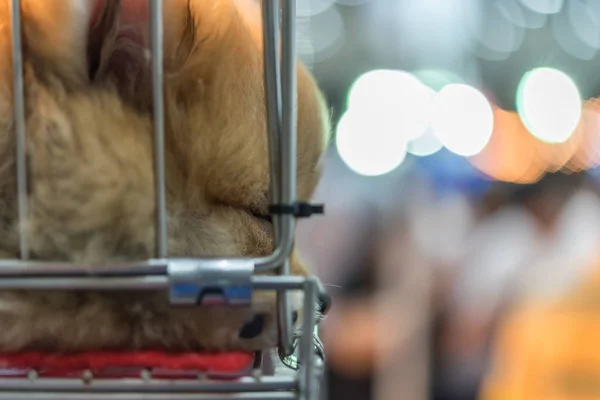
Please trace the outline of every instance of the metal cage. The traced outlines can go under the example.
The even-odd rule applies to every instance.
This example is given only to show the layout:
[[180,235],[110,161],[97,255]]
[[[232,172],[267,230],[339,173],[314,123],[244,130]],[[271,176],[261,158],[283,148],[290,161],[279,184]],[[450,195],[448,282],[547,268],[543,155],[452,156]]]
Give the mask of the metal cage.
[[[85,374],[79,379],[40,378],[33,370],[24,378],[0,378],[0,399],[132,399],[173,400],[210,399],[317,400],[323,364],[323,350],[317,336],[316,315],[318,284],[316,279],[289,275],[289,259],[294,239],[295,216],[290,214],[272,215],[275,239],[275,250],[270,256],[256,258],[178,259],[168,257],[167,239],[164,149],[163,59],[163,0],[148,0],[150,4],[153,104],[157,253],[154,259],[97,269],[83,265],[69,265],[62,263],[30,261],[26,234],[20,234],[20,260],[0,260],[0,289],[91,290],[167,290],[173,304],[196,304],[203,293],[217,291],[222,301],[233,307],[237,304],[248,304],[253,290],[271,290],[277,292],[279,340],[278,353],[285,365],[295,372],[269,376],[261,372],[261,355],[258,354],[254,369],[246,375],[224,381],[205,377],[190,380],[154,379],[147,373],[132,379],[95,379]],[[280,7],[279,0],[264,0],[262,5],[264,52],[264,80],[266,97],[272,204],[293,205],[296,200],[296,107],[297,81],[295,23],[296,19],[296,0],[284,0]],[[25,121],[23,65],[21,29],[20,0],[11,0],[12,37],[18,204],[19,219],[22,225],[28,218],[26,188]],[[302,336],[296,338],[292,330],[292,316],[287,296],[291,290],[304,291]],[[277,275],[255,276],[253,271],[277,270]]]

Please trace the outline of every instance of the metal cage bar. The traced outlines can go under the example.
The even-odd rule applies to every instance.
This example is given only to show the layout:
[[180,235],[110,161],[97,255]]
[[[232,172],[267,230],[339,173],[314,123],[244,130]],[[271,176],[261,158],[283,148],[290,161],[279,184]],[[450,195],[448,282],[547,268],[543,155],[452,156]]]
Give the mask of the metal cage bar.
[[35,380],[35,385],[23,387],[20,379],[7,378],[3,380],[2,390],[20,390],[24,392],[39,391],[51,391],[55,390],[63,392],[76,391],[86,388],[90,391],[101,393],[130,392],[142,392],[146,394],[198,392],[229,393],[243,391],[250,392],[282,390],[297,390],[297,383],[294,379],[274,377],[262,377],[258,378],[248,377],[239,378],[229,382],[208,379],[202,380],[189,379],[175,382],[168,379],[146,380],[140,377],[130,379],[124,383],[119,379],[109,379],[93,381],[87,384],[81,379],[75,379],[69,378],[65,379],[39,378]]
[[[269,150],[270,179],[271,201],[276,204],[281,201],[280,190],[280,159],[277,154],[280,147],[279,135],[282,127],[281,114],[282,107],[281,100],[281,90],[280,71],[278,67],[279,53],[279,20],[278,16],[279,0],[265,1],[262,7],[262,17],[265,22],[263,26],[263,66],[265,89],[265,96]],[[280,215],[272,215],[275,245],[280,245]],[[267,20],[272,25],[266,26]]]
[[13,93],[14,121],[16,140],[16,163],[17,185],[17,200],[19,224],[19,255],[22,261],[29,259],[29,250],[27,230],[28,212],[27,189],[26,154],[25,131],[25,104],[23,67],[24,69],[22,46],[20,0],[11,0],[10,6],[11,20],[12,53],[13,69]]
[[[282,97],[279,102],[281,109],[278,113],[281,119],[281,129],[274,138],[275,131],[269,128],[269,141],[279,143],[278,155],[280,176],[276,175],[272,181],[277,181],[280,188],[278,196],[282,204],[290,204],[296,201],[296,94],[297,90],[296,73],[295,15],[296,7],[296,0],[284,0],[282,8],[283,14],[281,32],[281,39],[282,54],[281,61],[276,59],[279,45],[279,33],[277,29],[279,17],[279,9],[263,12],[272,19],[263,22],[263,35],[274,42],[269,45],[269,55],[265,47],[265,60],[264,69],[281,68],[281,82],[279,86],[280,93],[269,93],[269,90],[278,90],[277,86],[271,85],[266,86],[267,92],[267,97]],[[292,250],[294,238],[294,216],[289,214],[280,215],[280,240],[273,253],[269,256],[255,260],[257,269],[278,268],[282,266]],[[263,7],[266,11],[278,5],[278,1],[263,1]],[[275,160],[276,156],[270,159]]]
[[[104,291],[117,290],[133,290],[137,291],[162,290],[169,288],[169,281],[167,277],[159,275],[157,276],[139,276],[125,277],[121,276],[89,277],[31,277],[27,278],[19,277],[4,278],[0,279],[0,289],[47,290],[100,290]],[[255,290],[295,290],[302,289],[306,278],[297,276],[268,276],[258,275],[252,277],[251,284]]]
[[[35,393],[25,393],[17,391],[14,392],[0,393],[0,400],[106,400],[106,394],[100,393],[87,393],[83,394],[77,393],[63,393],[59,395],[41,392]],[[135,393],[121,393],[119,394],[111,394],[110,400],[211,400],[223,400],[228,398],[223,395],[219,394],[189,393],[173,394],[146,394],[142,397]],[[291,392],[259,392],[257,393],[245,393],[242,395],[229,398],[235,400],[297,400],[296,394]]]
[[[280,355],[288,356],[299,350],[300,373],[294,378],[247,378],[225,384],[208,382],[194,383],[191,387],[171,381],[163,386],[170,394],[160,393],[160,381],[153,386],[141,381],[126,380],[118,382],[89,385],[73,380],[38,380],[24,390],[22,381],[0,378],[0,399],[99,399],[109,393],[113,399],[137,399],[141,391],[147,399],[201,399],[223,399],[224,393],[242,393],[236,399],[293,399],[312,400],[316,397],[317,363],[313,334],[315,330],[317,283],[315,279],[290,275],[290,256],[294,243],[295,216],[288,214],[272,215],[275,240],[274,251],[269,256],[252,258],[224,258],[218,260],[229,261],[235,260],[252,262],[255,271],[275,270],[278,274],[273,276],[255,275],[250,277],[249,284],[253,290],[273,290],[277,292],[277,307]],[[57,262],[31,261],[29,255],[27,224],[28,220],[25,95],[24,91],[22,27],[20,0],[11,0],[14,120],[16,143],[17,200],[20,232],[19,242],[20,260],[0,260],[0,289],[59,290],[167,290],[171,284],[169,270],[174,263],[200,263],[208,259],[180,259],[168,258],[167,202],[166,193],[164,83],[163,58],[163,0],[150,0],[150,30],[153,106],[154,163],[156,215],[155,221],[156,255],[154,259],[106,266],[79,265]],[[284,0],[280,8],[280,0],[262,0],[265,101],[267,116],[271,202],[275,204],[293,204],[296,200],[297,138],[297,75],[296,52],[296,0]],[[288,290],[303,290],[304,294],[303,334],[297,350],[292,332],[291,310],[288,298]]]
[[[305,331],[301,338],[300,347],[300,364],[299,389],[302,396],[300,400],[311,400],[317,397],[315,384],[314,367],[314,352],[312,336],[312,331]],[[309,329],[308,321],[314,321],[316,317],[316,305],[318,285],[314,278],[304,281],[304,302],[303,306],[304,310],[304,329]]]
[[155,179],[156,215],[156,225],[155,229],[156,241],[156,252],[158,258],[166,258],[168,249],[167,246],[167,216],[166,193],[165,157],[164,140],[164,125],[165,121],[164,114],[163,38],[163,0],[150,0],[150,20],[152,67],[153,116]]
[[[265,96],[269,150],[270,178],[271,202],[278,205],[282,200],[281,192],[282,185],[281,174],[281,168],[282,160],[279,153],[281,146],[280,133],[282,129],[282,96],[279,62],[279,0],[265,1],[262,8],[263,28],[263,53]],[[278,291],[277,296],[279,326],[279,344],[281,353],[288,357],[293,351],[291,327],[291,319],[288,295],[285,291]],[[272,218],[275,249],[282,245],[282,220],[282,216],[275,214]],[[286,261],[280,270],[281,275],[289,274],[289,265]]]
[[[281,162],[281,175],[287,179],[281,179],[281,204],[291,204],[296,201],[297,139],[297,96],[296,37],[295,33],[296,11],[296,0],[287,0],[283,2],[282,12],[283,16],[282,27],[281,95],[282,99],[281,104],[286,106],[282,108],[282,132],[280,152]],[[278,299],[278,306],[280,333],[280,353],[286,356],[293,352],[291,311],[287,292],[279,292]],[[282,267],[282,274],[290,274],[290,262],[288,258],[293,248],[295,220],[292,215],[287,214],[282,217],[281,223],[282,238],[279,244],[281,251],[286,259]]]

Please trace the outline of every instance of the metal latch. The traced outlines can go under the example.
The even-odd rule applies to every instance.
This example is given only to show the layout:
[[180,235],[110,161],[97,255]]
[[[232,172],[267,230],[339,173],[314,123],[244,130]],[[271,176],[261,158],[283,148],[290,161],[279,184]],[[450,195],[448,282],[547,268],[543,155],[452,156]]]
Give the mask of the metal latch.
[[[301,362],[299,360],[299,351],[300,347],[299,344],[301,333],[297,332],[296,333],[293,339],[293,345],[294,351],[291,355],[287,356],[280,352],[279,353],[279,357],[281,362],[289,368],[295,370],[299,370]],[[318,359],[321,363],[325,363],[326,359],[324,347],[320,338],[319,335],[318,325],[315,325],[313,336],[313,346],[314,352]]]
[[175,305],[232,305],[237,306],[250,304],[252,295],[252,277],[254,270],[254,262],[250,260],[237,259],[225,260],[214,260],[182,259],[170,261],[167,269],[169,280],[169,295],[171,303]]

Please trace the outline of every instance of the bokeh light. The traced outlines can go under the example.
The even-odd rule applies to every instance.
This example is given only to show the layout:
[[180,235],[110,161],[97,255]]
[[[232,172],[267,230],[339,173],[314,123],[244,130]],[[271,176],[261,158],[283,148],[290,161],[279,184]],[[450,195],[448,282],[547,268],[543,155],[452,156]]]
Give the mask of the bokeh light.
[[520,0],[521,4],[533,11],[540,14],[554,14],[560,11],[563,5],[564,0]]
[[413,75],[406,72],[393,70],[375,70],[360,76],[350,90],[348,101],[348,109],[358,111],[362,114],[369,114],[371,119],[380,119],[379,125],[386,125],[387,129],[394,130],[407,141],[421,136],[430,124],[435,91],[426,86]]
[[496,2],[503,11],[507,17],[513,24],[522,28],[533,29],[541,28],[546,23],[547,15],[538,13],[519,4],[519,0],[496,0]]
[[454,73],[453,72],[441,69],[422,69],[414,72],[414,74],[422,83],[436,91],[438,91],[448,84],[465,83],[463,78]]
[[600,141],[597,135],[600,124],[600,101],[593,99],[583,104],[582,117],[572,135],[564,143],[550,143],[542,141],[529,133],[517,113],[506,111],[494,106],[495,128],[490,142],[481,153],[468,159],[472,164],[487,175],[497,180],[519,183],[531,183],[537,181],[547,172],[563,171],[567,173],[583,171],[597,166],[600,160]]
[[334,0],[337,4],[345,6],[360,6],[365,4],[369,2],[369,0]]
[[447,149],[456,154],[464,156],[471,156],[481,152],[490,139],[494,125],[494,119],[491,106],[483,94],[471,86],[463,84],[451,84],[444,87],[435,98],[435,107],[431,126],[438,139]]
[[[562,12],[551,17],[551,29],[554,40],[564,52],[580,60],[590,60],[594,58],[597,53],[598,48],[589,44],[593,41],[585,37],[594,34],[589,30],[590,26],[585,19],[585,15],[581,13],[580,9],[571,6],[567,9],[573,10],[576,15],[566,12]],[[573,4],[573,2],[568,3]]]
[[335,0],[298,0],[296,4],[296,11],[298,17],[308,17],[320,14],[320,13],[324,12],[335,4]]
[[563,72],[550,68],[537,68],[525,74],[520,83],[517,93],[517,106],[520,118],[531,134],[543,141],[550,143],[563,143],[572,135],[581,117],[581,97],[575,83]]
[[368,113],[363,113],[359,110],[349,110],[343,115],[338,124],[336,135],[336,147],[341,158],[349,168],[360,175],[369,176],[375,176],[387,174],[397,168],[405,160],[407,142],[394,127]]
[[524,29],[519,25],[513,23],[513,19],[518,18],[518,14],[513,12],[512,19],[509,13],[511,9],[501,2],[492,1],[482,3],[482,6],[486,8],[486,17],[484,22],[480,28],[477,37],[478,41],[486,48],[495,53],[505,54],[514,52],[519,49],[524,40]]
[[600,163],[600,139],[597,133],[600,128],[600,100],[596,99],[592,99],[587,101],[584,105],[580,122],[574,136],[580,136],[577,147],[571,159],[566,164],[566,168],[571,171],[580,171],[595,168]]
[[[600,48],[600,21],[597,14],[598,10],[598,2],[590,2],[583,0],[570,0],[566,6],[566,11],[570,25],[575,35],[583,42],[596,49]],[[596,3],[595,7],[589,3]]]
[[345,43],[345,29],[343,19],[336,7],[332,6],[327,8],[315,15],[299,18],[297,22],[297,48],[300,59],[309,66],[332,57]]
[[536,138],[528,134],[517,114],[494,107],[494,130],[490,141],[482,152],[468,159],[472,165],[490,177],[497,180],[524,184],[535,182],[542,177],[546,169],[545,159],[537,151]]
[[413,155],[422,157],[432,155],[440,151],[443,147],[442,143],[438,139],[433,132],[433,129],[430,128],[421,136],[408,142],[407,147],[407,152]]

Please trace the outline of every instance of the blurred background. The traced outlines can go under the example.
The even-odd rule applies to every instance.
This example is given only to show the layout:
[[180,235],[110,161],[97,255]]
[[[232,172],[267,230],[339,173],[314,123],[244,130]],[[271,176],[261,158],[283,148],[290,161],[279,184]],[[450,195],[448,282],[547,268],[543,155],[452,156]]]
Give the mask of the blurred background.
[[600,267],[600,102],[592,99],[600,94],[600,0],[298,0],[298,51],[322,87],[330,105],[333,130],[323,178],[314,200],[326,203],[326,215],[301,222],[296,243],[334,297],[334,306],[320,331],[329,355],[324,400],[473,399],[600,399]]

